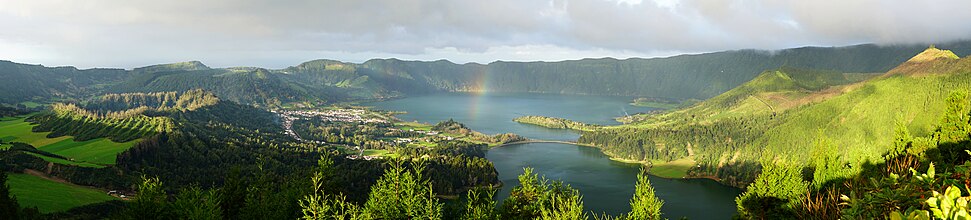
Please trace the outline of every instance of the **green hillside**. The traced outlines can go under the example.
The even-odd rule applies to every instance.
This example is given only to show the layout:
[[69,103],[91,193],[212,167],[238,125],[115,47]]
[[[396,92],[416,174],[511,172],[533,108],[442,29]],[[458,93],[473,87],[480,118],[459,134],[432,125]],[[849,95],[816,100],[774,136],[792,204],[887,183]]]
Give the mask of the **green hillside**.
[[17,197],[18,203],[23,207],[35,207],[42,213],[47,213],[65,211],[72,208],[89,204],[113,200],[117,199],[100,190],[92,189],[74,185],[57,182],[31,175],[9,173],[7,183],[9,185],[11,194]]
[[294,82],[288,75],[260,68],[203,69],[199,68],[177,69],[167,68],[171,71],[154,72],[148,71],[138,71],[126,80],[110,87],[111,93],[154,92],[185,91],[195,89],[206,89],[225,99],[238,102],[263,106],[274,106],[289,102],[316,100],[333,100],[341,97],[338,93],[329,91],[326,86],[319,86],[313,87]]
[[37,102],[49,102],[53,100],[68,98],[76,98],[94,94],[103,90],[105,86],[119,82],[130,75],[127,71],[120,69],[90,69],[82,70],[72,67],[46,67],[39,65],[22,64],[0,60],[0,103],[14,105],[23,103],[30,104]]
[[[4,143],[15,142],[22,142],[34,146],[39,150],[52,153],[72,160],[67,160],[39,155],[34,155],[51,162],[72,165],[91,167],[101,167],[104,165],[115,164],[116,160],[116,155],[132,147],[138,141],[118,142],[114,142],[104,138],[98,138],[80,141],[71,136],[64,136],[48,137],[51,132],[35,132],[31,129],[37,125],[25,121],[27,116],[20,116],[16,117],[8,117],[0,119],[0,133],[4,134],[1,138]],[[8,148],[9,144],[0,144],[0,148]]]
[[752,171],[761,160],[786,158],[790,160],[806,162],[822,140],[838,147],[840,157],[849,162],[879,161],[891,144],[894,131],[893,124],[902,123],[916,136],[928,136],[940,122],[946,99],[952,92],[971,89],[971,58],[956,59],[948,58],[905,63],[887,72],[895,74],[881,76],[858,83],[864,76],[826,72],[786,69],[767,71],[749,82],[713,98],[690,107],[656,115],[639,115],[630,119],[633,123],[583,133],[579,141],[602,147],[605,153],[620,158],[661,163],[690,157],[699,163],[688,174],[696,176],[712,176],[733,184],[743,184],[753,178]]
[[787,109],[822,100],[842,93],[845,85],[865,80],[875,76],[877,74],[863,73],[842,73],[831,71],[812,70],[787,67],[765,71],[753,79],[733,89],[704,101],[681,109],[672,110],[662,114],[639,114],[621,119],[633,127],[652,127],[682,122],[684,118],[691,118],[693,122],[708,123],[720,119],[777,113],[781,113]]

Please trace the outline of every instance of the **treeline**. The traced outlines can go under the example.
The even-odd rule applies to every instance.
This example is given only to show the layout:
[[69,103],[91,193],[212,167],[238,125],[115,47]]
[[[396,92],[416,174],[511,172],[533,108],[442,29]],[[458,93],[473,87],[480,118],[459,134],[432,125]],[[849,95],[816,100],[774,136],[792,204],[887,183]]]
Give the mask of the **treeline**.
[[550,117],[544,116],[523,116],[512,119],[514,121],[520,123],[526,124],[530,124],[549,128],[558,129],[568,129],[582,131],[592,131],[600,127],[598,126],[584,123],[561,118]]
[[749,219],[964,219],[970,218],[971,184],[971,97],[966,93],[959,92],[949,96],[944,114],[934,133],[921,137],[911,136],[908,128],[901,123],[886,126],[895,127],[892,146],[888,146],[889,151],[882,156],[882,161],[865,163],[860,166],[851,166],[850,158],[839,156],[839,147],[823,138],[817,139],[817,147],[808,164],[804,165],[789,159],[772,159],[761,162],[761,173],[742,195],[736,199],[740,216]]
[[86,109],[98,111],[121,111],[130,109],[147,108],[159,111],[175,110],[188,111],[192,111],[199,108],[216,104],[220,100],[212,93],[202,89],[192,89],[182,92],[177,92],[173,91],[167,92],[141,93],[106,94],[85,106]]
[[30,117],[26,120],[37,124],[31,131],[38,132],[51,132],[47,137],[55,137],[69,135],[74,137],[76,141],[82,141],[104,137],[116,142],[125,142],[130,141],[172,129],[175,125],[171,119],[163,117],[151,117],[142,114],[148,109],[143,107],[122,111],[99,113],[92,112],[78,107],[72,104],[64,104],[54,103],[50,111]]

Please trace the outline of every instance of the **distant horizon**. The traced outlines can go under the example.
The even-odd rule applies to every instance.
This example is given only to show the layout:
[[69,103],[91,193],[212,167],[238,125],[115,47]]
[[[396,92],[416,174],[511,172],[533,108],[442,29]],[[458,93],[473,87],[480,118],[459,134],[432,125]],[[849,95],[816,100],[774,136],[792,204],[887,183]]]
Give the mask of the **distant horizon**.
[[[320,60],[327,60],[353,64],[362,64],[374,60],[398,60],[408,62],[430,62],[445,61],[459,65],[487,65],[498,62],[524,63],[543,62],[549,63],[588,60],[613,59],[617,60],[644,59],[662,59],[681,56],[699,55],[724,52],[739,51],[755,51],[771,53],[785,50],[805,48],[832,48],[849,47],[870,45],[881,46],[918,46],[925,45],[927,46],[971,41],[971,38],[967,39],[959,39],[946,42],[928,43],[890,43],[886,44],[872,43],[863,43],[843,45],[828,46],[818,45],[810,45],[773,49],[763,49],[745,48],[726,50],[698,52],[689,52],[652,56],[638,56],[616,57],[611,56],[595,57],[586,57],[552,60],[510,60],[500,59],[487,62],[478,62],[474,61],[464,62],[457,62],[447,58],[435,59],[410,59],[398,57],[375,57],[362,60],[351,60],[326,57],[306,59],[282,66],[263,66],[241,65],[212,65],[208,62],[198,59],[192,59],[177,61],[163,61],[123,67],[107,66],[82,66],[67,64],[54,64],[26,62],[0,57],[0,61],[7,61],[15,63],[34,65],[38,65],[46,67],[72,67],[83,70],[86,69],[117,69],[132,70],[138,68],[160,65],[193,62],[199,62],[208,67],[214,69],[229,68],[246,68],[244,67],[278,70],[296,66],[308,62]],[[957,54],[960,56],[968,56],[965,54]],[[941,49],[949,49],[943,48],[937,47]]]

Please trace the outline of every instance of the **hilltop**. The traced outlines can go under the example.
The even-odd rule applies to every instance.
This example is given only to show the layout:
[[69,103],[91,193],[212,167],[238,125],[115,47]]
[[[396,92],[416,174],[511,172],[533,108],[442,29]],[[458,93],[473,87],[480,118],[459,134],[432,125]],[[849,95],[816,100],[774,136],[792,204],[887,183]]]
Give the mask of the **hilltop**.
[[907,61],[892,69],[885,74],[887,76],[898,74],[909,75],[922,75],[948,73],[954,72],[958,69],[968,68],[966,63],[959,62],[960,58],[956,54],[949,50],[943,50],[932,46]]
[[905,62],[906,63],[913,63],[926,62],[933,61],[939,59],[959,59],[959,57],[950,50],[943,50],[939,49],[932,45],[927,49],[915,56]]

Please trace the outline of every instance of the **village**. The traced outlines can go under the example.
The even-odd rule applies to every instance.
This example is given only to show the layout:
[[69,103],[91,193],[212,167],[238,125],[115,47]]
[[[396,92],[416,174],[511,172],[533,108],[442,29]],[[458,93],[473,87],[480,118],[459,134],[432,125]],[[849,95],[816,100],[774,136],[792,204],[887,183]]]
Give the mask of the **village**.
[[[391,121],[376,117],[367,117],[370,112],[363,109],[347,109],[341,108],[321,111],[315,110],[288,110],[270,111],[279,115],[285,134],[300,142],[312,143],[322,145],[336,145],[358,152],[357,154],[351,154],[346,156],[347,159],[356,160],[370,160],[384,158],[380,155],[366,155],[366,150],[359,146],[335,143],[330,143],[320,140],[312,140],[301,137],[294,129],[294,123],[299,120],[318,120],[322,122],[336,122],[370,124],[384,124]],[[427,144],[436,140],[455,140],[453,136],[445,135],[437,131],[431,131],[427,127],[416,129],[416,126],[405,126],[401,128],[393,127],[387,129],[391,132],[403,132],[420,134],[420,137],[395,137],[390,140],[385,140],[399,146],[405,146],[428,147]]]

